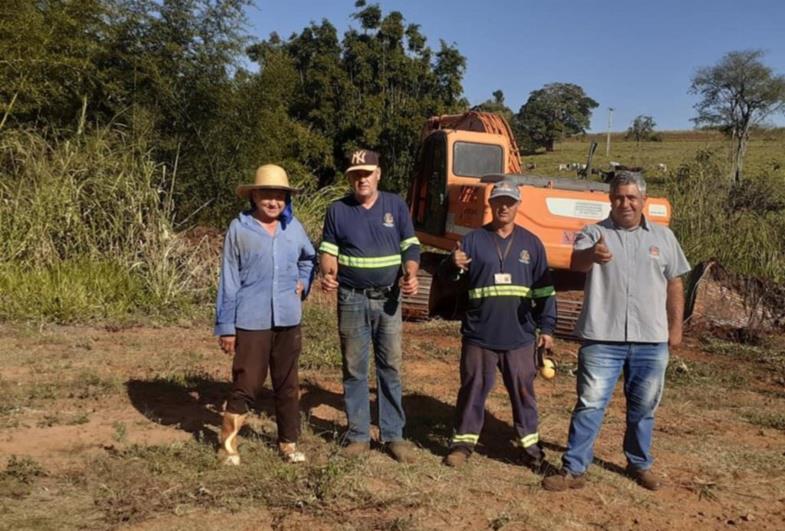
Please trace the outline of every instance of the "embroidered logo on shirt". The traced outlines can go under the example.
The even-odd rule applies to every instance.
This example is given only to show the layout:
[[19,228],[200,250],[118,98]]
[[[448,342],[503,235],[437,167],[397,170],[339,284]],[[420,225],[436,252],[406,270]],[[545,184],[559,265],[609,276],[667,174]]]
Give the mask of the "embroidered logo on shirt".
[[654,258],[658,258],[660,255],[660,251],[658,247],[653,245],[649,247],[649,252],[650,256]]
[[388,212],[384,215],[383,221],[383,225],[387,227],[393,227],[394,225],[394,219],[392,214]]
[[524,249],[525,250],[522,250],[519,256],[519,262],[526,264],[530,264],[530,254],[528,250]]

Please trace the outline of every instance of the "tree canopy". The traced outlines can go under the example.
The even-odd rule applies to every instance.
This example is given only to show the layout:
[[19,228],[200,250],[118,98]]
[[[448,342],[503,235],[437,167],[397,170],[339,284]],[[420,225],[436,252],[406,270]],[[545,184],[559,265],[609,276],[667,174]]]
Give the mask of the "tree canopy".
[[652,117],[648,115],[637,115],[634,119],[627,131],[626,138],[633,138],[638,144],[642,141],[655,140],[657,137],[655,130],[656,123]]
[[751,127],[760,123],[772,114],[785,110],[785,76],[776,74],[761,61],[764,53],[761,49],[729,52],[714,66],[699,68],[692,79],[690,92],[701,97],[700,101],[694,107],[698,115],[693,120],[696,125],[706,125],[718,128],[730,138],[732,143],[732,161],[731,178],[737,182],[741,181],[743,176],[743,163]]
[[555,142],[569,136],[584,133],[590,124],[592,110],[600,105],[586,94],[580,86],[569,83],[551,83],[538,90],[533,91],[516,116],[518,134],[526,138],[522,145],[530,144],[536,147],[543,147],[548,151],[553,151]]
[[[343,168],[345,153],[360,145],[382,152],[385,187],[398,192],[407,186],[422,125],[430,115],[464,110],[468,105],[461,92],[466,61],[455,46],[442,41],[432,49],[417,24],[407,22],[402,13],[359,1],[351,16],[354,23],[341,37],[329,20],[313,23],[285,39],[275,34],[254,43],[245,32],[244,10],[250,0],[49,0],[45,2],[7,0],[0,11],[0,127],[30,127],[51,135],[71,135],[91,126],[113,124],[174,171],[170,172],[179,219],[223,219],[237,208],[232,185],[247,178],[258,164],[269,162],[284,164],[297,179],[315,175],[313,186],[329,185]],[[243,54],[259,66],[256,72],[243,67]]]

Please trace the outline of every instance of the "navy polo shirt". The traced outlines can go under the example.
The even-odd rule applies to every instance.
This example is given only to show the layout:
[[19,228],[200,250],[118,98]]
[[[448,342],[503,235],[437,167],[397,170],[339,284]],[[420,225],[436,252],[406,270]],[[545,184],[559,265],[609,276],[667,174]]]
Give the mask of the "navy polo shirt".
[[359,289],[391,287],[396,283],[402,264],[409,260],[419,262],[420,246],[406,204],[398,195],[380,191],[376,201],[370,209],[363,207],[352,194],[333,202],[327,210],[320,251],[337,257],[339,265],[338,280],[341,285]]
[[[510,235],[504,239],[497,235],[489,224],[467,234],[462,241],[462,249],[472,260],[467,271],[469,284],[468,307],[462,326],[462,333],[465,340],[484,348],[495,350],[512,350],[533,342],[537,328],[543,333],[551,334],[556,324],[555,292],[548,267],[544,246],[537,236],[517,224]],[[509,244],[509,250],[502,262],[499,257],[504,255]],[[508,274],[507,279],[496,274]]]

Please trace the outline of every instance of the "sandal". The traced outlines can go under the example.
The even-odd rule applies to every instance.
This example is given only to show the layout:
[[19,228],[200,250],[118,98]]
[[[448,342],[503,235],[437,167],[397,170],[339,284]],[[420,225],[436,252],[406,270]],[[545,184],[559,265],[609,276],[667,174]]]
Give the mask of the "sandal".
[[301,463],[307,461],[304,453],[297,450],[296,443],[287,443],[279,442],[278,445],[280,453],[284,459],[290,463]]

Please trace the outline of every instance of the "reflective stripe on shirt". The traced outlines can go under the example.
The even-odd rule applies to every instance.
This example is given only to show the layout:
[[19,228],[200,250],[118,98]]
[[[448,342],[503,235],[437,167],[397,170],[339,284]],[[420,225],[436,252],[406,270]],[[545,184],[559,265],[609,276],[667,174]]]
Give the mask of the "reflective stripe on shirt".
[[531,290],[528,286],[514,285],[495,285],[491,286],[486,286],[469,290],[469,299],[479,299],[489,297],[509,296],[520,297],[531,297]]
[[333,255],[334,256],[338,256],[339,252],[339,248],[337,245],[324,241],[323,241],[319,247],[319,251],[322,252]]
[[553,286],[544,286],[546,287],[536,288],[532,290],[532,294],[533,298],[543,298],[552,296],[557,294]]
[[420,243],[417,237],[412,237],[402,240],[400,246],[401,252],[403,252],[413,245],[420,245]]
[[358,257],[338,254],[338,264],[345,266],[365,269],[378,268],[383,268],[400,265],[402,263],[402,259],[400,255],[395,255],[379,257]]

